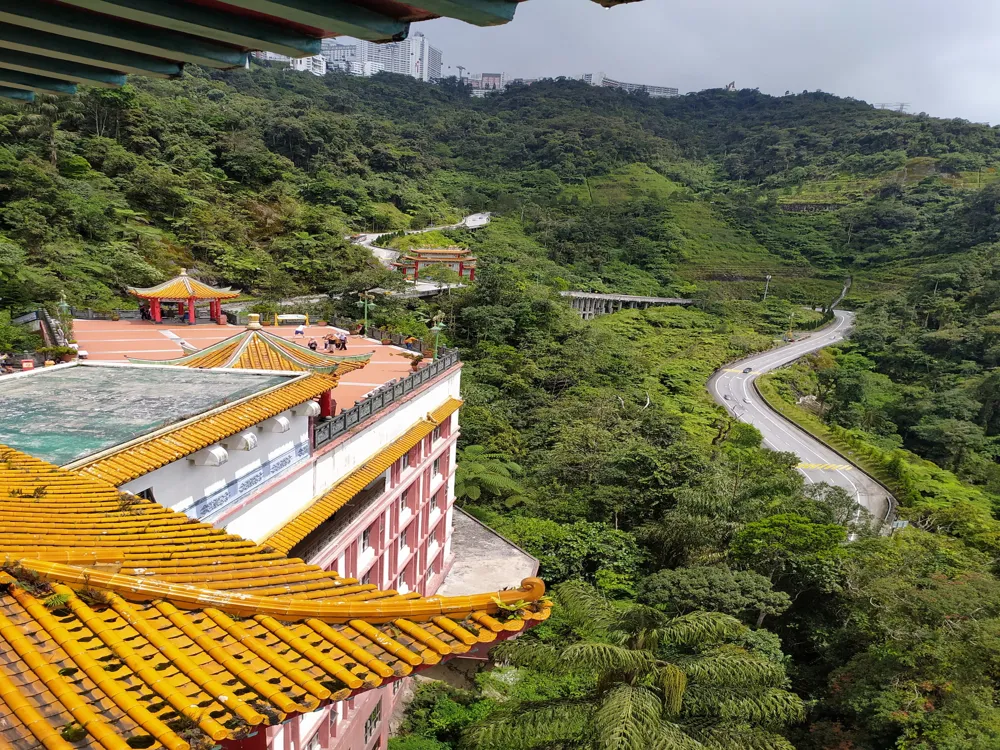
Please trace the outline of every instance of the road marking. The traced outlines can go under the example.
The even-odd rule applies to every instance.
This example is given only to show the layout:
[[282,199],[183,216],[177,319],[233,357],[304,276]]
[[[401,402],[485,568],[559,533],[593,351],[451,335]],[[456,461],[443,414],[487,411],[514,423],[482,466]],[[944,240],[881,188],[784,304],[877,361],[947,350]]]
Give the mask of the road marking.
[[820,463],[800,463],[795,466],[800,469],[821,470],[846,471],[854,469],[852,465],[846,464]]
[[[723,369],[723,372],[742,374],[744,375],[744,371],[739,369]],[[745,374],[760,374],[760,373],[753,371]]]

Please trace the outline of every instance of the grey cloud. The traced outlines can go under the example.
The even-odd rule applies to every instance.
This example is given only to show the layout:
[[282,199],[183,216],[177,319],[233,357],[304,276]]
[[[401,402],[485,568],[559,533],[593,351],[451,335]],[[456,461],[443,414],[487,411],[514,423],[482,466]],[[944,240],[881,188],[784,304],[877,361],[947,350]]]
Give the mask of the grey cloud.
[[908,102],[914,112],[1000,123],[1000,103],[994,95],[1000,47],[1000,5],[988,0],[956,0],[950,3],[928,0],[824,0],[710,0],[675,2],[652,0],[606,9],[585,0],[530,0],[519,7],[513,22],[505,26],[482,29],[451,20],[432,21],[419,27],[444,53],[446,66],[460,64],[475,71],[504,71],[511,75],[527,77],[570,75],[597,70],[622,80],[671,86],[687,91],[720,86],[734,79],[739,87],[756,87],[770,94],[817,89],[874,102]]

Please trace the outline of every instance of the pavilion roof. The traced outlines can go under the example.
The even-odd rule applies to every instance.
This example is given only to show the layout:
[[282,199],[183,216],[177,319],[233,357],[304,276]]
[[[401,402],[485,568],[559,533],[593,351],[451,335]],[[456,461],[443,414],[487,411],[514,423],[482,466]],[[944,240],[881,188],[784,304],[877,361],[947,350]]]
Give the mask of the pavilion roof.
[[452,598],[397,594],[326,571],[132,495],[120,493],[111,483],[0,446],[0,705],[0,747],[58,749],[151,747],[184,750],[206,738],[215,741],[245,737],[252,729],[376,687],[489,642],[508,637],[545,619],[550,611],[540,579],[524,579],[519,589]]
[[246,329],[213,345],[180,357],[166,360],[148,360],[129,357],[130,361],[137,364],[151,364],[174,365],[192,368],[219,368],[311,372],[339,376],[365,366],[371,358],[371,353],[358,355],[340,356],[314,351],[263,329],[256,323],[251,323]]
[[235,298],[240,295],[240,291],[227,287],[221,288],[213,287],[188,276],[186,269],[182,269],[180,274],[175,278],[152,287],[144,288],[128,287],[129,293],[140,298],[153,299],[186,301],[192,298],[199,300],[207,300]]

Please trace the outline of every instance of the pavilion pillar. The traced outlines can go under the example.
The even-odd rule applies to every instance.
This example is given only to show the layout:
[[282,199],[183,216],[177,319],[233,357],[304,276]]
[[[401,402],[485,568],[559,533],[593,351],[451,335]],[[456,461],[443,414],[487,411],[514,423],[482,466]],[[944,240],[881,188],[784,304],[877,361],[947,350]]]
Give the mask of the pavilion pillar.
[[464,278],[464,263],[461,261],[459,261],[458,266],[458,274],[460,278]]
[[335,407],[335,403],[332,398],[332,390],[326,390],[319,396],[320,416],[322,418],[327,418],[332,417]]
[[418,278],[419,265],[419,261],[414,261],[413,274],[413,279],[415,282]]
[[475,278],[475,267],[471,267],[469,270],[469,280],[470,282],[474,282]]
[[161,300],[157,298],[150,299],[150,312],[152,320],[157,323],[162,322],[161,304]]
[[185,303],[182,301],[177,301],[177,316],[182,319],[183,319],[185,312]]
[[195,307],[195,300],[192,296],[188,301],[188,319],[190,324],[195,324],[196,320],[195,318],[196,314]]

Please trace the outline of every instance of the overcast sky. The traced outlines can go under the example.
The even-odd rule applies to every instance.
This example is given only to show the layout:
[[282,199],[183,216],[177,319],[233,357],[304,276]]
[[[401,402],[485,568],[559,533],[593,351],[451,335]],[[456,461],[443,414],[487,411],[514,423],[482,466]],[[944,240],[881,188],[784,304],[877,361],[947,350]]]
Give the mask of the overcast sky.
[[908,102],[910,111],[1000,124],[997,70],[1000,65],[1000,3],[990,0],[661,0],[645,0],[607,10],[588,0],[530,0],[522,3],[510,25],[482,29],[456,21],[440,20],[413,25],[443,51],[445,66],[463,65],[475,72],[504,72],[513,77],[544,77],[602,71],[617,80],[678,87],[682,93],[720,86],[734,80],[739,88],[758,88],[770,94],[817,89],[874,102]]

